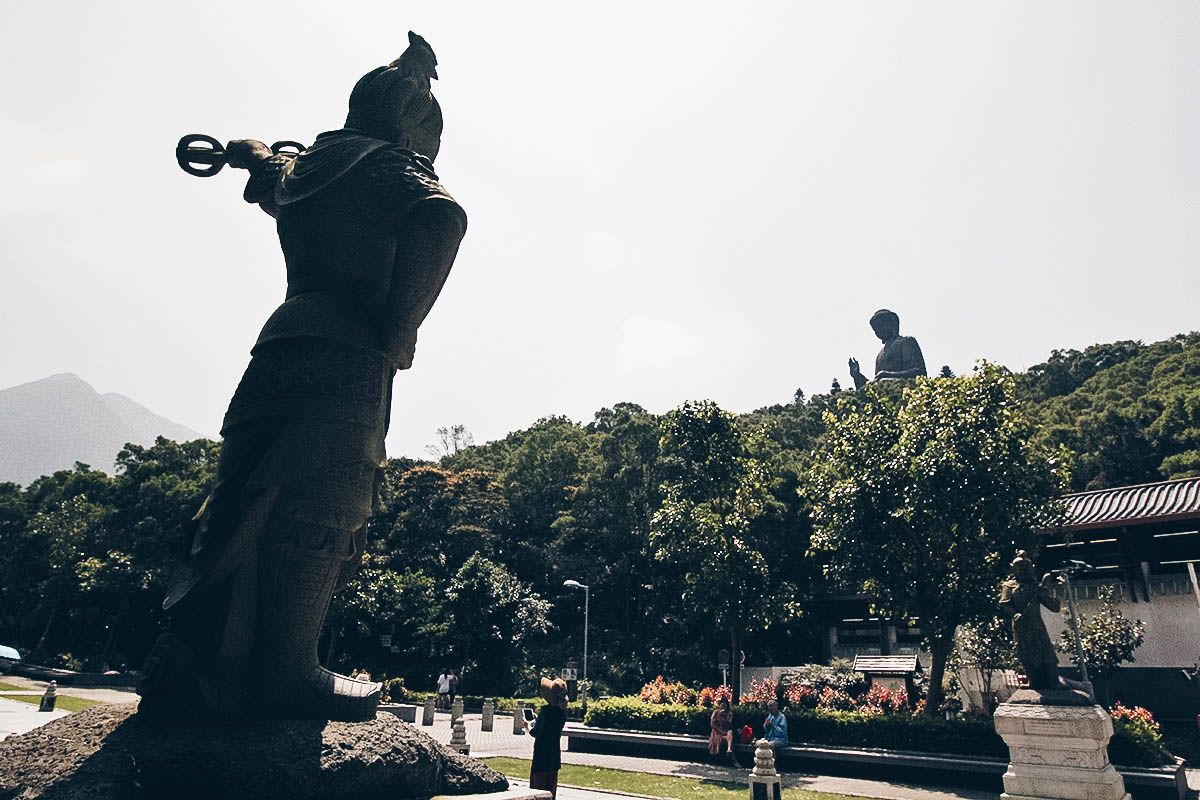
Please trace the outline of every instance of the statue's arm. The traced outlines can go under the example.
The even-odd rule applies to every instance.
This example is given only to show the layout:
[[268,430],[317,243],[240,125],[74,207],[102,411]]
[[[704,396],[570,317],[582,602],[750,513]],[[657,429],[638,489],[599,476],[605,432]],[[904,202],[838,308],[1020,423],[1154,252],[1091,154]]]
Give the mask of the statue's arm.
[[1009,617],[1015,616],[1016,612],[1013,601],[1013,594],[1011,586],[1006,584],[1002,586],[1001,594],[998,605],[1003,614]]
[[1051,574],[1047,574],[1043,578],[1039,591],[1039,600],[1044,607],[1053,612],[1059,612],[1061,609],[1061,603],[1052,590],[1054,583],[1053,578]]
[[262,142],[247,139],[230,141],[226,148],[227,162],[233,168],[245,169],[250,173],[243,196],[247,202],[257,204],[269,215],[274,218],[278,216],[278,209],[274,201],[276,184],[283,169],[295,154],[275,154]]
[[859,363],[856,358],[850,358],[848,362],[851,376],[857,390],[861,390],[865,386],[868,381],[861,371]]

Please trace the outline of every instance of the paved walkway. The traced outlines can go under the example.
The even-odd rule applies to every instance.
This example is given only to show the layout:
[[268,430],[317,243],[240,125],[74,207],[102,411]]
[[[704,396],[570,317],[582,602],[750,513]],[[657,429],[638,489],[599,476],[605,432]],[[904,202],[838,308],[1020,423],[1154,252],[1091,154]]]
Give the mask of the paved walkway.
[[[935,788],[886,781],[791,773],[782,773],[784,785],[818,791],[888,800],[997,800],[999,793],[973,789]],[[749,770],[714,764],[591,753],[574,753],[566,750],[567,740],[564,735],[562,759],[564,763],[742,784],[747,782]],[[533,742],[530,736],[513,734],[511,716],[496,716],[493,732],[482,732],[480,714],[466,714],[464,721],[471,756],[478,758],[497,756],[531,759]],[[420,709],[418,709],[418,726],[443,743],[450,743],[450,721],[448,713],[437,713],[433,727],[420,727]],[[567,797],[560,788],[559,797]],[[590,791],[578,796],[592,795]]]
[[38,705],[0,697],[0,741],[10,735],[24,733],[50,721],[66,715],[71,712],[59,709],[52,712],[38,712]]
[[[120,703],[136,701],[138,697],[134,691],[125,689],[103,688],[86,688],[70,686],[57,686],[58,695],[66,695],[109,703]],[[22,676],[4,674],[0,676],[0,683],[19,686],[25,691],[35,692],[40,695],[44,692],[48,682],[30,679]],[[0,689],[0,693],[14,694],[19,692],[4,692]]]

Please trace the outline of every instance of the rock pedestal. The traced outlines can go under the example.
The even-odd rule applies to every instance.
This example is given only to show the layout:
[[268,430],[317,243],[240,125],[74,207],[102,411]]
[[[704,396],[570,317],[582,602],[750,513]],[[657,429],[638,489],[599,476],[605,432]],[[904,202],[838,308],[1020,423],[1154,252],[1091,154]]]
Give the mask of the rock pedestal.
[[1007,702],[1000,705],[994,715],[995,729],[1010,748],[1010,764],[1003,778],[1004,792],[1001,800],[1129,800],[1123,780],[1108,760],[1107,745],[1113,733],[1112,720],[1100,706],[1066,706]]
[[358,723],[299,720],[243,720],[239,722],[152,725],[134,716],[135,704],[102,704],[52,721],[25,734],[10,736],[0,743],[0,797],[30,800],[277,800],[367,800],[374,798],[410,798],[502,792],[508,788],[507,779],[482,764],[458,753],[389,714]]
[[482,708],[481,721],[481,731],[485,732],[489,732],[493,731],[494,721],[494,702],[489,698],[484,701]]
[[434,724],[435,712],[435,697],[431,695],[427,697],[423,708],[422,721],[422,726],[431,726]]
[[750,800],[781,800],[781,780],[774,766],[774,749],[766,739],[761,739],[756,742],[755,765],[750,774],[749,778]]

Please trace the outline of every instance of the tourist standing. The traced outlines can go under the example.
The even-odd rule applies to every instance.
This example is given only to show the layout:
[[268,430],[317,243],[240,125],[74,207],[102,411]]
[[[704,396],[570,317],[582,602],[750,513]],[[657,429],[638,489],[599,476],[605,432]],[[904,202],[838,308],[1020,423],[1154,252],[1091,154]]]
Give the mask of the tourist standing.
[[567,685],[561,678],[553,680],[542,678],[539,689],[541,695],[546,701],[532,726],[526,725],[534,739],[534,745],[529,784],[530,789],[549,791],[556,798],[558,774],[561,767],[560,738],[566,721],[567,699]]
[[444,668],[438,677],[436,686],[437,696],[437,708],[444,710],[448,710],[450,706],[449,695],[451,686],[450,671],[448,668]]

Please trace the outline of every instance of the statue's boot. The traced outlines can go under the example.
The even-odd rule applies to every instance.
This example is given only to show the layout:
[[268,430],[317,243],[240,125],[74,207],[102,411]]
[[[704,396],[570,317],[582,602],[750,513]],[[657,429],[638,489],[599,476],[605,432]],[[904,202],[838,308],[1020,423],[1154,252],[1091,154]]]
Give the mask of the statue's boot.
[[360,721],[374,718],[381,693],[381,684],[355,680],[325,669],[318,663],[317,644],[323,621],[345,559],[327,551],[308,549],[291,543],[265,546],[259,554],[260,587],[256,638],[251,677],[251,702],[257,715],[282,718]]

